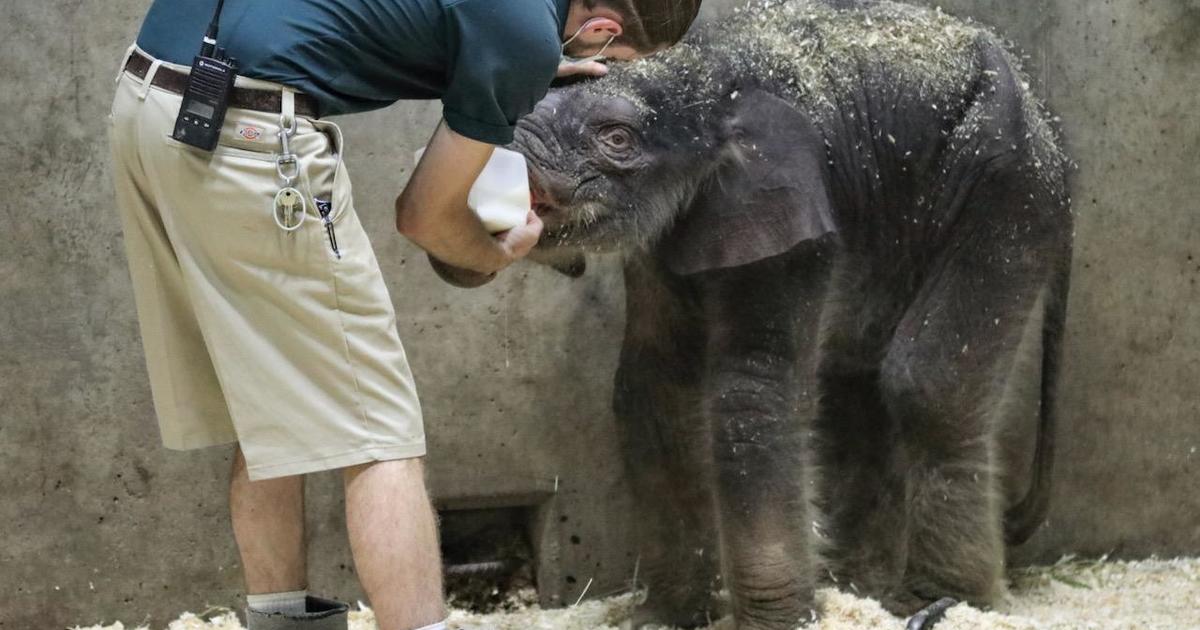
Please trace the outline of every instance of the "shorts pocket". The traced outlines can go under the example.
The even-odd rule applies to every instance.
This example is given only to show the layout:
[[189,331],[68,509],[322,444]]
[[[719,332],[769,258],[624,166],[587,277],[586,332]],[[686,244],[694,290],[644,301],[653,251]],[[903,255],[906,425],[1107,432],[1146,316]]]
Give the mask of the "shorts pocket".
[[210,152],[181,142],[175,139],[169,133],[162,136],[164,143],[168,146],[193,153],[199,156],[218,155],[251,159],[272,163],[276,161],[276,154],[272,151],[256,151],[219,144]]
[[351,188],[346,167],[343,160],[344,152],[344,140],[340,129],[336,124],[326,121],[312,120],[314,128],[328,138],[327,150],[310,163],[317,169],[332,169],[321,172],[309,173],[310,194],[314,199],[319,198],[328,201],[332,204],[332,221],[336,223],[352,204]]

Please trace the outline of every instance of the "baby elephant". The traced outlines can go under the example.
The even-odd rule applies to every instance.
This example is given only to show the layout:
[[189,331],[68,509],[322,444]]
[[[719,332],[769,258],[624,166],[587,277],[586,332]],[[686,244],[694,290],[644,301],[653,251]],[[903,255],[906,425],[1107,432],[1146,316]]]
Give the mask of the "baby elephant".
[[[814,587],[830,578],[907,615],[946,595],[985,606],[1002,594],[1005,544],[1024,540],[1045,516],[1052,441],[1052,386],[1070,265],[1072,222],[1063,178],[1068,164],[1012,55],[987,30],[936,12],[898,4],[798,1],[761,3],[693,35],[684,45],[646,61],[614,68],[608,77],[555,90],[519,127],[515,146],[529,158],[537,208],[548,227],[535,256],[563,268],[584,252],[624,251],[628,317],[613,400],[627,460],[646,517],[640,573],[650,593],[637,621],[696,626],[710,617],[714,592],[727,588],[737,629],[782,630],[813,620]],[[1015,430],[1003,422],[999,402],[1014,380],[1040,368],[1040,418]],[[1004,438],[1014,434],[1028,447],[1014,457]],[[1037,348],[1032,367],[1019,359],[1023,348]]]

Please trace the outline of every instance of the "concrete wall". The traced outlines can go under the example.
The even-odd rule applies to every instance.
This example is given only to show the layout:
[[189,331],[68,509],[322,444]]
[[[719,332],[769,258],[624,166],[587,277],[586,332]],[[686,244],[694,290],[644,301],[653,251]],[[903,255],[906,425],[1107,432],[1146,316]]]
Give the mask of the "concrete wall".
[[[51,0],[0,4],[0,172],[10,173],[0,206],[0,533],[0,629],[52,628],[98,620],[160,621],[181,610],[236,603],[241,581],[223,497],[230,452],[224,448],[183,454],[164,451],[158,444],[117,219],[111,207],[105,129],[116,59],[134,34],[148,0]],[[1196,162],[1200,136],[1200,3],[1195,0],[946,0],[945,9],[995,24],[1029,53],[1029,70],[1063,123],[1080,168],[1075,179],[1079,234],[1064,376],[1058,474],[1051,520],[1016,556],[1018,560],[1051,559],[1064,552],[1173,555],[1200,552],[1200,426],[1195,381],[1200,351],[1196,282],[1200,272]],[[571,601],[593,576],[593,595],[617,588],[633,569],[625,534],[628,504],[607,404],[622,316],[620,280],[613,261],[592,261],[591,274],[573,282],[531,265],[522,265],[475,293],[449,290],[433,277],[419,252],[391,232],[390,201],[406,179],[407,157],[432,128],[438,109],[418,102],[344,121],[358,207],[384,265],[427,414],[432,486],[443,508],[528,506],[547,601]],[[325,473],[309,480],[313,588],[347,598],[358,598],[344,536],[339,477]],[[707,13],[718,14],[735,3],[711,0]]]
[[1028,54],[1027,68],[1038,91],[1062,120],[1067,147],[1079,165],[1072,187],[1076,219],[1076,252],[1068,316],[1058,437],[1059,453],[1050,519],[1034,539],[1016,553],[1016,560],[1052,560],[1065,551],[1094,555],[1111,552],[1119,556],[1167,555],[1200,552],[1200,398],[1196,369],[1200,360],[1200,304],[1196,287],[1200,272],[1200,180],[1196,179],[1200,126],[1200,0],[1053,0],[1047,1],[949,0],[939,3],[946,11],[995,25]]

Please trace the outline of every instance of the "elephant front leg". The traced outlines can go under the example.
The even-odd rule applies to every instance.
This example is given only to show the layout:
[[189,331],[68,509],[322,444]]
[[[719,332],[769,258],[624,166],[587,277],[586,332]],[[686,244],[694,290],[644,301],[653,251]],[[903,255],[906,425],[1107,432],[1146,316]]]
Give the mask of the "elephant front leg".
[[651,624],[685,628],[706,625],[716,614],[712,594],[719,589],[716,534],[713,512],[710,434],[701,411],[705,335],[694,308],[680,298],[681,292],[659,273],[647,259],[633,258],[625,268],[627,297],[626,332],[614,389],[614,406],[623,453],[637,505],[636,540],[638,544],[637,583],[646,589],[646,600],[631,620],[634,627]]
[[816,554],[812,538],[813,525],[805,434],[797,409],[794,344],[788,331],[741,331],[714,340],[708,409],[713,428],[713,445],[716,474],[715,490],[724,576],[733,601],[738,630],[789,630],[816,617],[813,598],[816,580]]
[[[714,617],[712,594],[719,589],[716,545],[711,508],[710,461],[707,450],[709,440],[687,383],[692,378],[674,361],[668,361],[652,350],[626,347],[617,379],[615,404],[622,446],[637,505],[637,584],[646,589],[646,600],[631,618],[634,627],[650,624],[687,628],[705,625]],[[671,385],[663,384],[664,377],[675,382]]]

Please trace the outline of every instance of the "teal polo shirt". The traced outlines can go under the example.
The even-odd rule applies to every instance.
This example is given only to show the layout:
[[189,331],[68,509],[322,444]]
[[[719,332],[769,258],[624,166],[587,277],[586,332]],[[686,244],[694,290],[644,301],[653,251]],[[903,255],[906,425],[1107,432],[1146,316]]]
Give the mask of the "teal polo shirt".
[[[542,99],[555,75],[560,58],[561,42],[570,0],[226,0],[221,19],[218,44],[238,61],[240,74],[290,86],[317,99],[321,116],[354,113],[381,108],[403,99],[441,99],[447,124],[463,136],[495,145],[511,143],[516,122]],[[139,33],[137,44],[149,54],[165,61],[191,66],[215,7],[216,0],[154,0]]]

